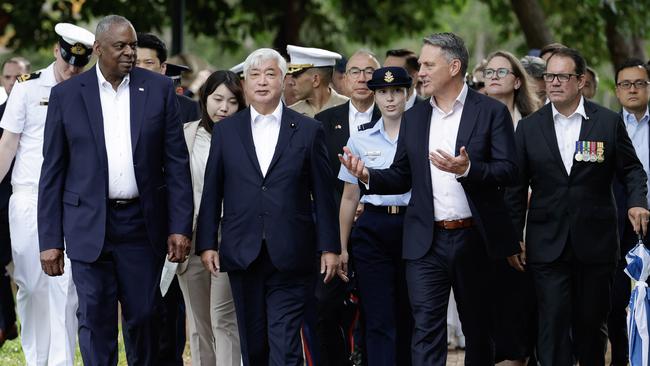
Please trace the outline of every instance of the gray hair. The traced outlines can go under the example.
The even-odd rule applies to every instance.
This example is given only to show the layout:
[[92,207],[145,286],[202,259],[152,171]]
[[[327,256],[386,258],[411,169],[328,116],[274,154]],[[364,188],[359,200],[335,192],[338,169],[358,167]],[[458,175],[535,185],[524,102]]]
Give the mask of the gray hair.
[[249,72],[251,68],[258,67],[264,62],[271,60],[275,60],[281,72],[283,80],[287,72],[287,63],[280,53],[275,50],[268,48],[261,48],[254,51],[248,56],[244,62],[243,69],[244,78],[246,79]]
[[108,32],[112,25],[121,24],[127,24],[133,27],[130,21],[126,18],[122,16],[118,15],[108,15],[100,20],[96,27],[95,36],[96,39],[100,37],[103,33]]
[[381,67],[381,64],[378,59],[375,53],[368,49],[363,48],[354,52],[348,59],[348,61],[354,57],[357,56],[363,56],[363,55],[367,56],[373,60],[379,66],[377,67]]
[[462,38],[451,32],[446,32],[442,33],[435,33],[423,39],[424,43],[430,45],[439,47],[442,51],[448,63],[455,59],[460,60],[461,66],[460,75],[464,76],[468,68],[469,58],[469,54]]

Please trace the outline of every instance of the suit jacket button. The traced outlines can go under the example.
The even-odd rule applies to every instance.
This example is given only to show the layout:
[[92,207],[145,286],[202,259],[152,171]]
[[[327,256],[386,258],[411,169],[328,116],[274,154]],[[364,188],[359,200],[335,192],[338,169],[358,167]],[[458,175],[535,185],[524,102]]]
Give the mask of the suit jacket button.
[[266,186],[262,186],[262,191],[267,191],[267,187]]

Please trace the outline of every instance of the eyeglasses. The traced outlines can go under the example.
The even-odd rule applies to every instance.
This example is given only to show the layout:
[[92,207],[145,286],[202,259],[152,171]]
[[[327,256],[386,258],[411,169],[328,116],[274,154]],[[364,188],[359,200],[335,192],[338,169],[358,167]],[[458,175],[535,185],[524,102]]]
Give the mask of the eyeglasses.
[[543,73],[543,79],[547,82],[553,82],[556,77],[560,82],[565,82],[569,81],[572,76],[575,76],[576,78],[580,76],[579,74],[564,74],[566,73],[559,74],[547,73]]
[[371,67],[368,67],[362,70],[362,69],[355,67],[351,67],[347,72],[347,74],[351,77],[356,78],[360,77],[362,71],[364,75],[368,78],[372,78],[373,72],[374,74],[375,69]]
[[616,84],[618,88],[619,87],[623,89],[629,89],[633,86],[637,89],[641,89],[647,87],[650,82],[646,80],[637,80],[633,82],[626,80],[620,82]]
[[499,68],[495,70],[495,69],[488,68],[488,69],[483,70],[483,74],[484,78],[489,79],[491,79],[496,75],[498,79],[504,78],[509,74],[513,74],[514,76],[514,72],[506,68]]

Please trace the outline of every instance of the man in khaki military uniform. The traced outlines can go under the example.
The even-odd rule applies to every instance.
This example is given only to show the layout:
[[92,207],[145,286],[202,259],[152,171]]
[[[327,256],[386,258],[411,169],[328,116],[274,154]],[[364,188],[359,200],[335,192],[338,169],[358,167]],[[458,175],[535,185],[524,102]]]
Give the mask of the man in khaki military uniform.
[[318,112],[347,102],[348,98],[337,93],[329,86],[332,78],[333,68],[337,60],[341,58],[340,54],[317,48],[310,48],[287,45],[287,52],[290,57],[290,62],[288,72],[289,77],[287,81],[293,89],[294,96],[299,101],[289,106],[293,110],[313,118]]

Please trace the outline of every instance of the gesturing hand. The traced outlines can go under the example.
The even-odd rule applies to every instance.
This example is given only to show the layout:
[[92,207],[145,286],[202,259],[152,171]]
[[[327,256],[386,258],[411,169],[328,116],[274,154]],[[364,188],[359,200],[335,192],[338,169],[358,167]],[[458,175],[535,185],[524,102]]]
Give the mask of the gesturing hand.
[[43,271],[49,276],[61,276],[64,272],[64,258],[63,249],[49,249],[41,252],[40,255],[41,266]]
[[167,241],[168,249],[168,259],[172,262],[182,262],[186,260],[189,254],[191,247],[191,242],[189,238],[184,235],[180,234],[170,234]]
[[434,152],[429,152],[429,159],[435,167],[443,171],[454,174],[458,176],[464,175],[469,166],[470,162],[468,154],[464,146],[460,148],[460,154],[455,157],[440,149],[438,149]]
[[350,149],[346,145],[343,149],[343,154],[338,155],[339,160],[344,167],[354,176],[362,182],[364,183],[368,183],[369,176],[369,172],[364,163],[359,156],[353,155]]

